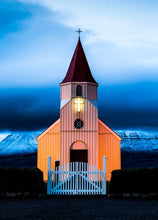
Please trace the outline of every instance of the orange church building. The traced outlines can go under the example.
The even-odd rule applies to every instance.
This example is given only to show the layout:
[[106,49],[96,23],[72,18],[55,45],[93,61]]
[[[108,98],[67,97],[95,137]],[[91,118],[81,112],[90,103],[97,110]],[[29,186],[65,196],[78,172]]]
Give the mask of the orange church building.
[[120,144],[121,138],[112,130],[98,118],[97,93],[98,84],[93,77],[90,70],[79,36],[78,42],[66,75],[62,82],[60,84],[61,91],[60,114],[60,118],[41,134],[38,138],[37,167],[43,171],[45,181],[47,181],[48,156],[51,156],[51,169],[53,170],[55,166],[79,161],[91,164],[103,170],[103,156],[106,156],[107,160],[106,165],[106,177],[108,182],[111,177],[111,173],[113,170],[121,168],[121,155]]

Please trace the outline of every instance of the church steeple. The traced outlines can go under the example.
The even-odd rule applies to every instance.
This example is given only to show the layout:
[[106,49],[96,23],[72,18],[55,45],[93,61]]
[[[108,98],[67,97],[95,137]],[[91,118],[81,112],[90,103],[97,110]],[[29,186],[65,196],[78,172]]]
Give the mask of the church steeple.
[[85,54],[79,37],[77,45],[74,53],[70,64],[66,75],[64,79],[61,84],[63,83],[74,82],[86,82],[93,83],[98,85],[98,84],[93,77],[90,70]]
[[[60,165],[67,174],[72,166],[68,164],[71,162],[83,162],[85,166],[89,168],[89,163],[94,167],[98,167],[101,171],[103,168],[103,156],[107,155],[107,173],[106,175],[109,182],[112,170],[119,169],[121,168],[120,149],[120,142],[121,138],[114,132],[98,119],[97,90],[98,85],[92,75],[84,52],[80,40],[81,29],[78,30],[79,37],[78,42],[66,75],[60,86],[60,119],[58,120],[38,137],[38,168],[44,172],[44,180],[47,180],[47,175],[48,171],[45,163],[48,158],[52,157],[51,164],[51,168],[56,169],[60,159]],[[59,178],[55,178],[54,182],[56,182],[55,188],[50,186],[49,193],[62,193],[67,194],[67,187],[60,191],[58,183]],[[71,181],[68,175],[64,175],[60,184],[66,184]],[[76,184],[74,188],[70,189],[75,193],[80,191]],[[91,175],[87,175],[87,183],[92,180]],[[73,170],[79,167],[73,164]],[[53,175],[52,178],[53,178],[59,175]],[[57,170],[61,170],[59,166]],[[97,175],[94,173],[93,177]],[[103,179],[99,179],[100,182]],[[52,182],[51,176],[50,178]]]

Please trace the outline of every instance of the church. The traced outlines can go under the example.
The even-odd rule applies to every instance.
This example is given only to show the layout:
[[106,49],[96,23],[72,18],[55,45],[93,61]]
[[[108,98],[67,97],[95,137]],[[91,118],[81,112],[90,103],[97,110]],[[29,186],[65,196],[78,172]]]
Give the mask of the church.
[[106,156],[107,160],[106,165],[106,177],[107,181],[110,181],[112,171],[121,168],[121,152],[120,147],[121,137],[117,135],[117,134],[98,118],[97,92],[98,84],[93,77],[90,69],[79,37],[75,50],[66,75],[62,82],[60,84],[60,118],[55,122],[40,135],[37,138],[38,143],[37,160],[37,167],[42,171],[44,176],[44,181],[47,181],[48,155],[51,156],[51,167],[52,171],[56,166],[73,162],[86,162],[103,170],[103,156]]

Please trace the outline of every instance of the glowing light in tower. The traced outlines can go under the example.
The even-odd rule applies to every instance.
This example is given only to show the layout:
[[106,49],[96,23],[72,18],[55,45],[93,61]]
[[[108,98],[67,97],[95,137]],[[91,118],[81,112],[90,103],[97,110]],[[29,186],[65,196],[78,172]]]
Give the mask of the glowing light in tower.
[[77,105],[78,103],[78,111],[79,113],[81,108],[80,104],[83,104],[83,100],[82,102],[80,98],[78,98],[75,102]]

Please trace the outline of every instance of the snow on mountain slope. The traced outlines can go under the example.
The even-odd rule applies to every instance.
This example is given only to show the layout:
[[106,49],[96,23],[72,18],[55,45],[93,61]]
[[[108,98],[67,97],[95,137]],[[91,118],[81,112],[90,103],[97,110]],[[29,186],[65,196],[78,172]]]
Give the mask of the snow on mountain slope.
[[15,134],[11,134],[9,135],[4,139],[0,142],[0,154],[1,156],[17,154],[23,154],[32,153],[37,151],[37,143],[36,136],[37,138],[38,134],[32,134],[28,132],[24,132],[24,133]]
[[10,134],[8,133],[1,133],[0,136],[0,142]]
[[[121,144],[121,148],[126,151],[142,151],[149,152],[147,151],[154,152],[158,152],[158,132],[141,131],[137,131],[117,130],[116,132],[122,139]],[[8,136],[1,141],[0,142],[0,156],[12,155],[19,154],[24,154],[33,153],[37,151],[37,142],[36,137],[42,132],[31,133],[33,132],[22,132],[20,133],[16,133],[8,135]]]
[[124,130],[126,131],[116,131],[117,134],[121,137],[122,137],[121,145],[121,149],[128,151],[147,151],[158,152],[158,132],[146,131],[130,131]]

